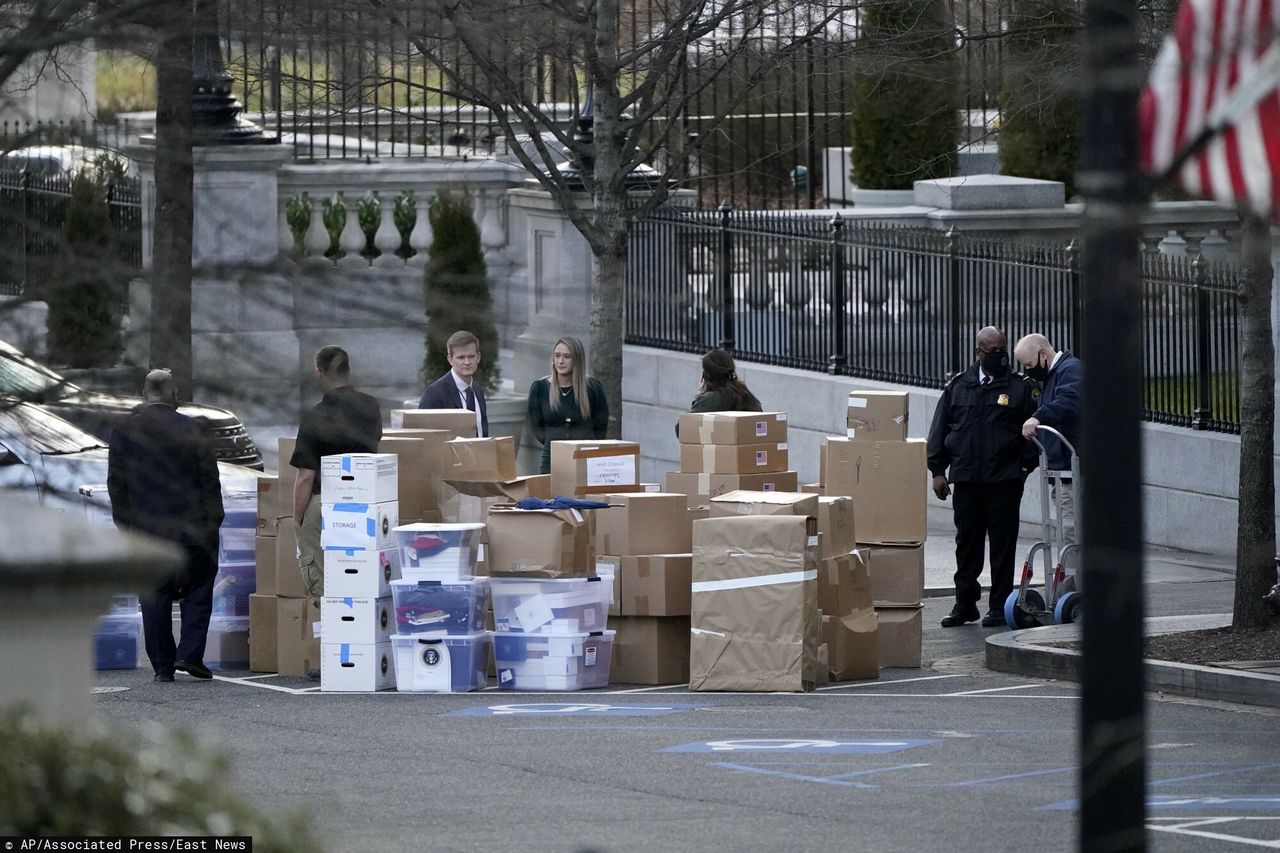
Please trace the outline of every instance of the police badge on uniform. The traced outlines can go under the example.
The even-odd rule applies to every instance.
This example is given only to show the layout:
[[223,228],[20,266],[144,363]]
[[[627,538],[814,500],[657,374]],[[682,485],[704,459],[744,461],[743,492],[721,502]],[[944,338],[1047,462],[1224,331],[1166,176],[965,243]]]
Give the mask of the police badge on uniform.
[[1009,398],[1007,394],[1002,393],[998,396],[997,400],[997,404],[1001,406],[1009,406]]

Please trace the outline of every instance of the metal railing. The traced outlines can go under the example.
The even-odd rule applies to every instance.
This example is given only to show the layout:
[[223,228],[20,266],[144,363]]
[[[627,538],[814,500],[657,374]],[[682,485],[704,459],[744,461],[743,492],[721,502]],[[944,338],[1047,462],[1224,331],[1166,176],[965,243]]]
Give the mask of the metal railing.
[[[936,389],[971,362],[976,331],[987,324],[1003,328],[1012,343],[1024,333],[1043,332],[1060,350],[1079,347],[1082,324],[1079,262],[1077,246],[990,239],[862,221],[734,211],[727,204],[718,210],[663,210],[634,225],[628,268],[625,332],[626,343],[690,352],[725,346],[744,360]],[[1154,254],[1144,257],[1146,419],[1157,422],[1225,432],[1239,431],[1238,270]]]

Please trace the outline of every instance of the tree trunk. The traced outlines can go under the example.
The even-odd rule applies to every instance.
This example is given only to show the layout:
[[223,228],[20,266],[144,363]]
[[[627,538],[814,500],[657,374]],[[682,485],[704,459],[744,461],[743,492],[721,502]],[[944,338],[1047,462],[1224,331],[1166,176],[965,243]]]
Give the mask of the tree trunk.
[[1263,598],[1275,580],[1276,541],[1273,460],[1274,455],[1275,357],[1270,316],[1273,273],[1271,261],[1271,235],[1267,220],[1248,214],[1244,222],[1243,250],[1245,266],[1240,302],[1241,348],[1241,415],[1237,555],[1232,627],[1236,632],[1265,630],[1270,616]]
[[591,372],[603,385],[609,409],[608,438],[620,438],[622,427],[622,387],[623,365],[622,348],[623,320],[623,295],[627,256],[626,241],[624,237],[617,241],[617,249],[595,254],[592,294],[591,351],[592,355]]
[[151,367],[168,367],[173,373],[181,400],[192,399],[191,305],[193,206],[192,119],[194,14],[191,1],[173,3],[159,32],[157,79],[154,245],[151,279]]

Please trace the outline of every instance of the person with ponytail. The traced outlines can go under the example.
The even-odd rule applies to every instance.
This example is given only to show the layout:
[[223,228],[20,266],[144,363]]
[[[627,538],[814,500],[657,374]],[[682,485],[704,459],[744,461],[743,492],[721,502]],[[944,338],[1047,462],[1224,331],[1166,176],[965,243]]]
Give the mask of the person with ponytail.
[[603,387],[599,381],[587,375],[587,360],[582,342],[576,337],[564,336],[556,341],[551,358],[551,373],[533,382],[530,387],[528,401],[529,421],[535,437],[543,444],[539,472],[544,475],[550,472],[550,445],[552,441],[604,439],[607,435],[609,411]]
[[737,375],[734,358],[723,349],[712,349],[702,358],[702,375],[699,382],[697,395],[691,404],[690,411],[697,413],[728,411],[762,411],[761,403]]

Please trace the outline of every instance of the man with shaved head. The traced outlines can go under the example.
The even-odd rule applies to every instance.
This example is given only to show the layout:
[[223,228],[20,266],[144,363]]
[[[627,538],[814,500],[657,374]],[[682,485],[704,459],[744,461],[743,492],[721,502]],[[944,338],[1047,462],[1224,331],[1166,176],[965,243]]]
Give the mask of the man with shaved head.
[[[1020,505],[1024,481],[1039,459],[1033,445],[1024,439],[1020,430],[1035,408],[1035,385],[1010,370],[1010,360],[1005,333],[989,325],[978,332],[974,363],[947,383],[937,406],[928,437],[928,466],[933,478],[933,491],[943,501],[954,493],[954,517],[956,528],[956,602],[950,614],[942,620],[942,627],[956,627],[981,619],[983,627],[1004,626],[1004,603],[1012,590]],[[981,616],[978,606],[982,591],[980,580],[984,562],[984,546],[989,539],[991,582],[986,616]]]
[[[112,436],[109,451],[108,486],[114,519],[118,527],[155,536],[179,545],[186,555],[186,566],[141,600],[145,643],[156,681],[173,682],[175,670],[207,681],[213,675],[203,663],[217,566],[218,531],[224,515],[216,460],[202,428],[193,420],[179,413],[175,381],[169,370],[150,370],[143,383],[144,402]],[[181,637],[175,646],[172,625],[173,601],[180,600]]]

